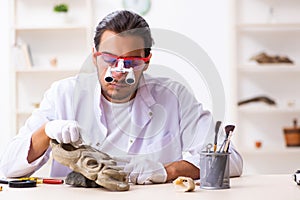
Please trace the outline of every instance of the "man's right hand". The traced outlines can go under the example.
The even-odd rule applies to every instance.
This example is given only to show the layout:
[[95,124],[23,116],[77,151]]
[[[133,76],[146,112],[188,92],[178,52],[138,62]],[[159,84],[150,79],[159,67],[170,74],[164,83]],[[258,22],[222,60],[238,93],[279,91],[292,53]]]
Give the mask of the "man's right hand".
[[78,122],[71,120],[52,120],[54,121],[49,121],[45,126],[45,132],[48,137],[55,140],[60,143],[73,143],[79,140],[80,138],[80,130]]

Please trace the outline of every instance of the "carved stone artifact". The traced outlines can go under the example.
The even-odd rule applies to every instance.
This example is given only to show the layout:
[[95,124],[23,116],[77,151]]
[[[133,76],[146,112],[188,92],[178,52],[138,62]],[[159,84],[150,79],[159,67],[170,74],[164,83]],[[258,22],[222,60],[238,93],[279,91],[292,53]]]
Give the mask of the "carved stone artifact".
[[252,60],[253,60],[260,64],[269,64],[284,63],[288,63],[293,64],[293,61],[289,59],[289,58],[285,56],[281,56],[277,55],[271,56],[263,52],[261,53],[260,53],[256,55],[249,59]]
[[[116,161],[114,160],[108,155],[91,147],[86,145],[82,145],[77,148],[70,144],[57,143],[57,140],[51,140],[52,154],[54,159],[60,163],[81,174],[88,179],[105,188],[110,190],[117,191],[125,191],[129,190],[129,186],[128,182],[127,173],[123,172],[121,167],[116,166]],[[72,176],[74,179],[72,185],[86,187],[84,183],[74,184],[79,182],[76,182],[75,178],[80,179],[80,177],[71,173],[68,178],[68,182],[72,184]]]

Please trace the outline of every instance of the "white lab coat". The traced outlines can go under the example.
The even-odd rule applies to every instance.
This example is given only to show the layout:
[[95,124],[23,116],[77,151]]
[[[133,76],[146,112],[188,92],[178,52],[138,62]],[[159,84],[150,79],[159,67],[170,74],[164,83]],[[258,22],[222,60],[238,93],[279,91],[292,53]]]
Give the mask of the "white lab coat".
[[[121,143],[126,145],[117,146],[118,141],[109,140],[104,113],[102,112],[101,101],[100,102],[101,88],[95,72],[88,74],[82,74],[53,83],[51,87],[45,94],[39,109],[35,110],[20,130],[18,134],[9,145],[1,160],[0,168],[5,176],[10,177],[16,177],[30,175],[48,161],[51,150],[50,147],[40,158],[31,163],[27,163],[27,157],[30,146],[31,135],[47,121],[60,119],[63,120],[76,120],[82,129],[81,136],[84,143],[107,153],[112,156],[140,155],[162,163],[167,163],[177,161],[183,159],[199,167],[199,153],[208,143],[213,141],[214,133],[214,129],[212,117],[208,111],[204,111],[201,104],[190,94],[188,90],[178,83],[165,78],[153,78],[147,75],[142,76],[137,94],[133,102],[131,110],[131,125],[129,131],[125,133],[120,133],[120,140],[128,140],[128,143]],[[232,176],[239,176],[242,172],[242,158],[231,144],[230,149],[231,154],[230,171]],[[51,170],[51,176],[58,177],[66,176],[70,171],[70,169],[54,161]],[[218,139],[221,143],[222,138]]]

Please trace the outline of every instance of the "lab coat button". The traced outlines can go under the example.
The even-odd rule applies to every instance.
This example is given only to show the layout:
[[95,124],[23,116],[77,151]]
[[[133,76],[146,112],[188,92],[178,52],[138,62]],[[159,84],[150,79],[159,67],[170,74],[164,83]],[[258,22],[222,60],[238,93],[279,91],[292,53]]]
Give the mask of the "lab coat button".
[[131,143],[133,143],[133,140],[131,139],[128,141]]
[[151,118],[153,114],[153,113],[151,111],[148,113]]
[[96,146],[100,146],[100,143],[98,142],[97,141]]

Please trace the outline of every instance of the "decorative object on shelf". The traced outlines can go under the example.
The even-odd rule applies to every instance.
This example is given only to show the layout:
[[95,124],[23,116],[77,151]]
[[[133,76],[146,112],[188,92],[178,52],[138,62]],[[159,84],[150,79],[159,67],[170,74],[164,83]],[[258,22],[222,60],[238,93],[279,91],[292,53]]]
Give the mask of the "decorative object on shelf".
[[56,20],[55,21],[59,23],[59,22],[62,23],[66,23],[70,22],[70,19],[68,15],[69,8],[68,4],[62,3],[60,4],[58,4],[54,5],[53,10],[54,11]]
[[144,15],[148,13],[151,7],[151,0],[123,0],[123,7],[126,9],[131,10],[138,13],[139,14]]
[[12,58],[14,62],[15,67],[20,69],[25,67],[29,69],[33,66],[33,61],[32,56],[29,45],[27,43],[23,42],[19,43],[18,45],[18,43],[14,44],[12,56]]
[[255,140],[255,145],[256,149],[260,149],[262,146],[262,142],[258,140],[256,142]]
[[58,4],[54,6],[53,10],[56,12],[64,12],[64,13],[68,12],[68,5],[66,4],[61,3],[63,4]]
[[297,119],[294,119],[293,122],[293,127],[291,127],[283,128],[285,138],[286,146],[290,147],[293,146],[300,146],[300,127],[298,127],[297,123]]
[[249,103],[254,102],[263,102],[269,105],[276,105],[276,102],[270,98],[266,96],[256,96],[258,97],[249,98],[251,99],[243,100],[238,102],[238,106]]
[[21,49],[22,48],[25,58],[26,62],[26,66],[30,68],[33,66],[33,61],[31,52],[30,47],[28,44],[24,43],[21,45]]
[[16,69],[20,69],[24,68],[25,65],[26,67],[26,61],[25,56],[21,47],[21,45],[17,44],[17,43],[13,45],[12,50],[12,59],[13,65]]
[[51,59],[50,58],[50,63],[51,67],[52,67],[56,68],[57,66],[57,58],[55,57]]
[[286,56],[282,56],[278,55],[271,56],[264,52],[262,52],[250,58],[250,60],[255,61],[260,64],[264,64],[277,63],[288,63],[293,64],[294,62]]
[[295,107],[296,103],[296,101],[294,100],[289,100],[287,101],[287,105],[290,109],[291,108]]
[[40,104],[39,102],[33,102],[32,104],[34,108],[39,108]]

